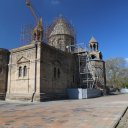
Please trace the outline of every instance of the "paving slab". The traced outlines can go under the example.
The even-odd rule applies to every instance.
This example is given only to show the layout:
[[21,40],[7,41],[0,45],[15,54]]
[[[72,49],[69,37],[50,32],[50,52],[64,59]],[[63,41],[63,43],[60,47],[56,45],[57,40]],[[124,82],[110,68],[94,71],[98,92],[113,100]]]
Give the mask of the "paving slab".
[[37,102],[31,103],[27,102],[7,101],[0,101],[0,128],[113,128],[122,115],[123,113],[126,109],[128,105],[128,95],[124,94],[126,95],[120,95],[108,96],[90,99],[76,100],[51,101],[47,102],[40,102],[42,103]]

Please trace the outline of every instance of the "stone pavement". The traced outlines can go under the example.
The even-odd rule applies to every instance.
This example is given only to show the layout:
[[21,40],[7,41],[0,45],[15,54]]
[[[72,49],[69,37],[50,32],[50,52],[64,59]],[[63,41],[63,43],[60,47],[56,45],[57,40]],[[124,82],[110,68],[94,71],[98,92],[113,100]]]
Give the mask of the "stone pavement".
[[113,96],[109,96],[90,99],[78,100],[72,100],[54,101],[46,102],[38,103],[40,102],[30,103],[24,102],[0,101],[0,128],[112,128],[122,115],[128,105],[128,95],[115,95]]

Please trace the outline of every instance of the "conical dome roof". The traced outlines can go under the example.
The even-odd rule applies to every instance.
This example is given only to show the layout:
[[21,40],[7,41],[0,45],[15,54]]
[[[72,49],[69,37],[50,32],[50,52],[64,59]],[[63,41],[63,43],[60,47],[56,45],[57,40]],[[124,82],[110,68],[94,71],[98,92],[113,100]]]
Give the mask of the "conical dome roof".
[[50,37],[56,35],[61,35],[59,34],[64,35],[69,35],[73,37],[75,36],[75,33],[73,27],[71,25],[65,18],[61,17],[57,19],[48,29],[48,37]]
[[90,43],[97,43],[97,40],[93,37],[95,36],[92,36],[89,42]]

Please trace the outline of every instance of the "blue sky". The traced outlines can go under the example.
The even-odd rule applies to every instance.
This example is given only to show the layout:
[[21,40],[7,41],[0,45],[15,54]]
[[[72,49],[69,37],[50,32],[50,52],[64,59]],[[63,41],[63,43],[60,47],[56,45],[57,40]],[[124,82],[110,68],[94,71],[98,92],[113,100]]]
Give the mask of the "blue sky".
[[[106,59],[114,57],[121,57],[128,58],[128,0],[31,0],[34,6],[38,11],[38,12],[43,18],[44,26],[46,26],[50,24],[55,19],[60,15],[62,15],[66,17],[73,25],[74,26],[77,33],[77,41],[80,43],[84,43],[88,44],[89,41],[92,35],[96,38],[99,43],[100,47],[100,49],[103,53],[104,59]],[[23,25],[34,24],[35,22],[29,10],[26,6],[25,4],[25,0],[0,0],[0,47],[3,48],[10,49],[18,47],[22,44],[21,39],[21,28]]]

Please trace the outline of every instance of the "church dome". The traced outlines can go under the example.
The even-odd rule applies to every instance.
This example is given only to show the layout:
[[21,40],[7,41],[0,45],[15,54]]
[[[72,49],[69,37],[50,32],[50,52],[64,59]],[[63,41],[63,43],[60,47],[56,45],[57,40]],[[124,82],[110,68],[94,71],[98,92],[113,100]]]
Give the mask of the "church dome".
[[47,30],[47,37],[50,38],[51,36],[60,35],[68,35],[74,37],[75,37],[75,34],[74,29],[70,23],[63,17],[59,17],[58,19],[54,21],[52,25],[51,24]]

